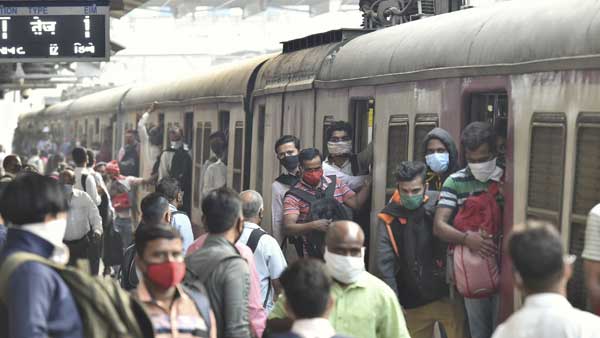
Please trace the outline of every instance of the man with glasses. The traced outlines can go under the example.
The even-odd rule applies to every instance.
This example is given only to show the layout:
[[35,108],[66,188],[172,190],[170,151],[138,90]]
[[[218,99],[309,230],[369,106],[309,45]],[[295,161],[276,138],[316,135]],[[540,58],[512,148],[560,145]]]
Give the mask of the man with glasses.
[[318,149],[310,148],[301,151],[299,155],[300,181],[294,185],[286,195],[283,204],[283,223],[286,234],[290,235],[303,236],[303,241],[297,245],[297,251],[300,256],[322,257],[324,248],[324,235],[332,221],[350,219],[342,206],[344,205],[354,210],[360,210],[368,198],[370,190],[368,184],[357,193],[351,190],[350,187],[334,176],[323,176],[322,157]]

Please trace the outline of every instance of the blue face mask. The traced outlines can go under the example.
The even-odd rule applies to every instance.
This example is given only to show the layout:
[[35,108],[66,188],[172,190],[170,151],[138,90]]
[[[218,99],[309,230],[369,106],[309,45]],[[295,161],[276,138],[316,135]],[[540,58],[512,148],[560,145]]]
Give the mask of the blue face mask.
[[429,168],[436,173],[440,174],[444,173],[448,170],[449,162],[449,153],[435,153],[426,155],[426,162]]

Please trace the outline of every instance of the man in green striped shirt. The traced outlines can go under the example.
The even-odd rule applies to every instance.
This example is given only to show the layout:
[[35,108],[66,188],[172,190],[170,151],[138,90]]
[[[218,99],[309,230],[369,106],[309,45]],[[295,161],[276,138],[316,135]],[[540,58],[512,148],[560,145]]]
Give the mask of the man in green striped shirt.
[[[487,190],[490,182],[500,182],[504,171],[496,165],[496,138],[494,130],[488,123],[480,122],[475,122],[468,125],[463,131],[461,140],[468,166],[450,176],[443,185],[434,220],[434,234],[443,240],[452,244],[463,245],[484,256],[492,256],[498,254],[498,248],[492,239],[479,232],[462,232],[452,226],[452,219],[463,205],[468,197]],[[488,338],[492,335],[496,322],[498,311],[498,294],[485,298],[465,298],[465,306],[472,338]]]

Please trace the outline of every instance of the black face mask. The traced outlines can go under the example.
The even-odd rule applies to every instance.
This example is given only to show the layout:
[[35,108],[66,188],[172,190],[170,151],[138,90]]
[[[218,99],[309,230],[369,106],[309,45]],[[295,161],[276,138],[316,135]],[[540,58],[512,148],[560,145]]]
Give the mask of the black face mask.
[[292,156],[287,156],[280,160],[280,164],[290,173],[296,170],[299,164],[299,157],[298,155],[294,155]]

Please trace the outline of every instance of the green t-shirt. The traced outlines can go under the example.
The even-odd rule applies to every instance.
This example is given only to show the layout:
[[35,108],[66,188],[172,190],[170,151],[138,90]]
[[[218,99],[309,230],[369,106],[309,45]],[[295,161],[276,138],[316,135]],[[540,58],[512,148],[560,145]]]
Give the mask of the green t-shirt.
[[[338,334],[364,338],[410,338],[404,317],[396,296],[392,289],[382,281],[365,271],[357,282],[344,288],[339,283],[334,283],[331,291],[335,302],[328,319]],[[268,319],[282,319],[288,317],[285,308],[285,296],[281,295],[278,299]]]

